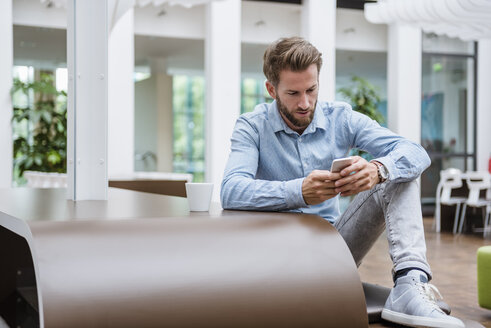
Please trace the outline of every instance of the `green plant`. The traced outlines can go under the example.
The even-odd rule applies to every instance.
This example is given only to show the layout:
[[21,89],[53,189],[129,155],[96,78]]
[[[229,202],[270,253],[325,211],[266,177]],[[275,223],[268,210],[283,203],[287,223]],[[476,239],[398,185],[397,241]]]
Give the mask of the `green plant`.
[[53,75],[42,73],[38,81],[30,82],[23,82],[18,79],[14,79],[12,91],[13,98],[19,98],[19,92],[26,100],[27,106],[18,106],[14,103],[12,123],[14,132],[13,142],[14,146],[14,180],[18,183],[22,183],[22,176],[24,171],[31,170],[45,172],[66,172],[66,142],[67,138],[66,99],[66,92],[56,90]]
[[[350,85],[338,89],[338,93],[342,95],[354,110],[366,115],[381,124],[385,121],[384,117],[380,112],[377,107],[381,100],[379,93],[379,89],[364,78],[356,76],[352,76]],[[353,149],[350,154],[361,156],[369,160],[370,155],[357,149]]]
[[342,96],[346,98],[354,110],[364,114],[373,119],[379,123],[383,123],[385,120],[383,116],[377,108],[377,104],[381,101],[378,88],[365,79],[357,76],[352,76],[351,80],[352,82],[349,86],[341,88],[338,91]]

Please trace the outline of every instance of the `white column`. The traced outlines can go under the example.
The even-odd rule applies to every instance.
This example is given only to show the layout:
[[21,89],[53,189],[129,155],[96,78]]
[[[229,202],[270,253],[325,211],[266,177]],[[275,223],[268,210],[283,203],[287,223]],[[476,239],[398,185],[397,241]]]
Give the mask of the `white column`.
[[134,85],[133,77],[134,73],[134,10],[132,7],[121,15],[117,21],[113,22],[109,35],[108,55],[109,57],[108,66],[108,177],[129,174],[134,171]]
[[68,138],[67,142],[68,164],[68,183],[67,198],[75,200],[102,200],[107,199],[107,107],[108,35],[108,25],[107,0],[69,0],[67,6],[67,61],[69,81],[68,86]]
[[13,148],[12,140],[11,121],[13,113],[10,92],[12,85],[13,49],[12,7],[12,0],[0,1],[0,48],[2,49],[0,52],[0,188],[6,188],[11,187],[12,179]]
[[387,76],[388,120],[388,127],[394,132],[415,142],[420,143],[421,139],[421,60],[422,53],[421,38],[421,29],[405,25],[391,24],[388,28],[388,67]]
[[491,155],[491,94],[490,90],[491,82],[491,39],[485,39],[478,42],[477,67],[477,116],[476,120],[477,130],[477,144],[476,146],[477,170],[488,171],[488,162]]
[[240,112],[241,38],[240,30],[241,22],[241,0],[225,0],[208,3],[206,13],[205,65],[206,81],[206,154],[206,165],[205,180],[215,184],[213,200],[218,200],[223,173],[230,149],[230,139],[235,122]]
[[335,69],[336,63],[335,59],[336,51],[335,43],[336,37],[336,0],[303,0],[302,11],[302,35],[318,49],[322,53],[323,61],[323,66],[320,73],[319,80],[320,89],[319,90],[319,100],[326,101],[333,101],[335,97]]

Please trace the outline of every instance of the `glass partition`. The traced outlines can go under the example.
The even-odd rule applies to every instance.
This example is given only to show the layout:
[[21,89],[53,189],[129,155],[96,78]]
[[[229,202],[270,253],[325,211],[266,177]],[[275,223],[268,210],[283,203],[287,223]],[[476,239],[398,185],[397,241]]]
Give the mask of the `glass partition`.
[[205,106],[204,102],[205,86],[205,79],[201,76],[174,75],[173,80],[173,171],[179,173],[193,173],[193,181],[198,182],[204,181],[205,162]]
[[421,142],[432,160],[431,166],[422,174],[422,202],[428,204],[433,204],[435,200],[436,189],[439,179],[440,170],[452,167],[465,171],[475,169],[475,73],[476,61],[474,43],[440,36],[424,35],[423,40],[422,75]]

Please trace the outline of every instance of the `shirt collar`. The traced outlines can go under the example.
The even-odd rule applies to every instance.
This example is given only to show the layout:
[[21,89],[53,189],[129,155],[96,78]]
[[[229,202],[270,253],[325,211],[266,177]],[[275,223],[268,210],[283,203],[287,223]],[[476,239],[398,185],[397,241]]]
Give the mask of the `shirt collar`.
[[[280,114],[278,109],[276,99],[269,105],[268,117],[274,132],[283,131],[289,134],[295,134],[296,132],[291,129],[285,122]],[[303,133],[304,134],[314,133],[317,128],[326,130],[326,119],[319,101],[317,101],[316,108],[314,113],[314,117],[312,121]]]

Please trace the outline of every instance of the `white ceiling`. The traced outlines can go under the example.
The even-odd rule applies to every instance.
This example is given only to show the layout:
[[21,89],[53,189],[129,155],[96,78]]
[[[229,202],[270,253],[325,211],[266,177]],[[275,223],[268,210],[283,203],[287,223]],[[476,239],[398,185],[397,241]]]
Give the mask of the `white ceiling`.
[[[14,62],[18,65],[30,65],[41,68],[66,67],[66,32],[62,29],[24,26],[14,25]],[[204,71],[204,41],[202,40],[135,35],[135,65],[148,65],[153,58],[166,58],[166,64],[172,70]],[[385,53],[338,50],[336,61],[337,76],[358,75],[385,78],[386,74],[386,58]],[[266,45],[260,44],[251,44],[243,43],[242,48],[242,73],[262,75],[262,58]]]
[[42,68],[47,68],[66,67],[66,31],[63,29],[58,29],[39,27],[33,27],[14,25],[13,32],[14,54],[14,63],[17,65],[27,65]]
[[[14,61],[16,65],[30,65],[41,68],[47,68],[66,67],[66,30],[60,29],[14,25]],[[204,70],[204,41],[202,40],[135,35],[135,65],[148,65],[152,58],[166,58],[167,64],[173,70]],[[251,44],[242,44],[242,72],[261,74],[262,68],[262,56],[266,47],[265,45]]]

